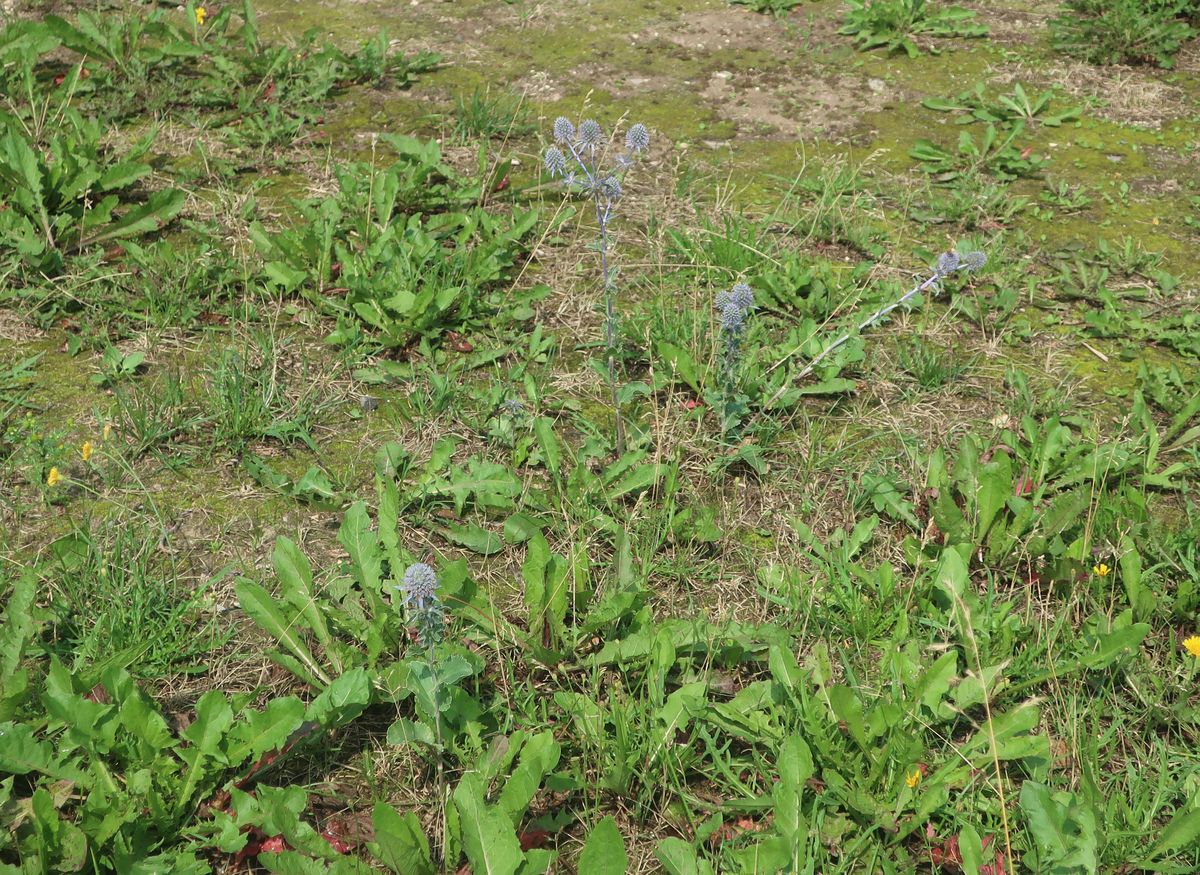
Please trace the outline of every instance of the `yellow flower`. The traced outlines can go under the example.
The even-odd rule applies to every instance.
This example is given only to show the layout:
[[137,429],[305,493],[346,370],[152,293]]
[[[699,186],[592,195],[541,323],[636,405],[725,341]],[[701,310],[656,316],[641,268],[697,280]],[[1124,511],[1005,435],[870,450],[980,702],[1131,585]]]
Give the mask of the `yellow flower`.
[[908,788],[913,789],[918,785],[921,779],[921,771],[918,768],[906,777],[905,782]]
[[47,485],[51,487],[55,486],[60,482],[62,478],[57,467],[52,467],[49,472],[47,479]]
[[1102,578],[1107,576],[1110,572],[1111,568],[1102,562],[1092,567],[1093,573],[1097,576]]
[[106,441],[110,438],[112,429],[111,423],[105,423],[102,434],[102,440]]
[[89,461],[93,452],[93,445],[90,440],[83,443],[80,450],[82,459],[85,463]]
[[199,27],[203,25],[208,13],[204,6],[199,6],[195,8],[195,15],[196,23]]
[[1183,641],[1183,646],[1189,653],[1195,657],[1200,658],[1200,636],[1191,636]]

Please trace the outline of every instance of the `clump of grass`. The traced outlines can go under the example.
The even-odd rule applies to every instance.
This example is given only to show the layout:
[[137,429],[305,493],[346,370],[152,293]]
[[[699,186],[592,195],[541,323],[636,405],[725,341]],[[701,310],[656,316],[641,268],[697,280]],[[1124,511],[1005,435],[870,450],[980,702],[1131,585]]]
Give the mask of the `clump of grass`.
[[509,137],[526,135],[536,130],[536,126],[528,121],[528,114],[522,95],[504,93],[492,94],[490,90],[477,88],[468,95],[459,94],[455,100],[453,138],[461,142],[477,138]]
[[960,379],[972,369],[974,363],[956,356],[953,351],[941,348],[921,339],[901,343],[897,351],[898,362],[902,371],[907,375],[924,391],[933,392]]

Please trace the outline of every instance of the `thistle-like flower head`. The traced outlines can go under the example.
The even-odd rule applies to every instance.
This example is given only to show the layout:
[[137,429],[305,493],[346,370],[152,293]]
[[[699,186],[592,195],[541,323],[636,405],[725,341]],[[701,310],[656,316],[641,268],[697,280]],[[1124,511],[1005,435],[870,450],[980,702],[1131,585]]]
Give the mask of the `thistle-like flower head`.
[[576,132],[573,124],[567,118],[559,116],[555,121],[553,125],[553,135],[555,140],[561,144],[569,144],[574,140]]
[[403,576],[400,588],[403,594],[405,604],[413,608],[417,611],[423,611],[432,602],[437,602],[438,579],[435,570],[426,563],[414,563],[407,568]]
[[584,145],[594,149],[600,146],[604,140],[604,133],[599,123],[591,119],[587,119],[579,125],[578,134],[578,140]]
[[622,186],[616,176],[610,175],[600,180],[598,184],[598,189],[601,195],[609,201],[614,202],[618,201],[621,197],[623,193]]
[[980,269],[986,264],[987,258],[986,254],[981,251],[974,251],[966,255],[961,261],[960,266],[969,272],[974,272]]
[[650,135],[648,130],[644,124],[637,123],[630,127],[626,134],[625,143],[628,150],[633,153],[639,153],[648,148],[650,141]]
[[753,291],[749,285],[745,283],[735,284],[729,293],[729,299],[735,303],[741,309],[745,311],[753,310],[755,306]]
[[733,301],[729,299],[721,309],[721,324],[722,330],[732,334],[740,332],[744,325],[746,312]]
[[407,568],[403,576],[399,589],[403,596],[406,612],[416,631],[421,644],[429,649],[440,640],[444,632],[444,609],[437,595],[438,583],[437,574],[432,567],[424,563],[414,563]]
[[551,146],[547,148],[544,157],[544,165],[546,170],[553,178],[562,175],[566,168],[567,162],[564,153],[556,146]]
[[938,276],[945,276],[957,270],[960,264],[960,260],[958,254],[953,251],[948,251],[943,253],[939,256],[935,270]]

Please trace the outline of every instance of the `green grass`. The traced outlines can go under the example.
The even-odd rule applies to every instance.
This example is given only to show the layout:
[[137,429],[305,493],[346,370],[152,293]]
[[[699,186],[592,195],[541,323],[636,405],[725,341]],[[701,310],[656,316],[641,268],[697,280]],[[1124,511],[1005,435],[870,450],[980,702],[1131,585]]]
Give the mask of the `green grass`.
[[[259,21],[247,7],[149,9],[29,18],[1,33],[0,236],[0,872],[294,872],[1037,873],[1196,872],[1200,865],[1197,613],[1200,609],[1200,392],[1194,212],[1184,173],[1195,132],[1191,91],[1153,66],[1121,74],[1141,95],[1174,94],[1156,122],[1115,118],[1109,79],[1060,81],[1051,18],[1017,3],[978,4],[973,18],[944,3],[749,4],[777,18],[703,1],[545,10],[482,2],[396,11],[367,3],[310,13],[272,0]],[[610,394],[594,204],[538,172],[557,115],[619,131],[652,117],[651,148],[626,174],[605,250],[617,278],[616,404]],[[716,294],[743,280],[755,289],[737,367],[726,371]],[[945,250],[988,253],[983,270],[949,272],[874,325],[857,326],[922,281]],[[436,571],[436,609],[403,596],[413,563]],[[395,50],[383,30],[393,19],[411,45],[445,47],[455,66]],[[852,30],[819,56],[795,34],[802,18],[811,33]],[[310,22],[360,41],[349,49],[300,34]],[[1009,13],[1046,37],[1013,42]],[[491,82],[497,69],[522,71],[518,93]]]

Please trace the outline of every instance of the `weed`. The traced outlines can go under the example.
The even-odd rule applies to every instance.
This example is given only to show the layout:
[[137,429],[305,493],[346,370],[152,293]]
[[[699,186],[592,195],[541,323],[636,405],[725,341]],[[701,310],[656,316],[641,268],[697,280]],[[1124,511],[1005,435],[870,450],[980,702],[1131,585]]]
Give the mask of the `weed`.
[[457,95],[454,116],[453,137],[460,142],[468,142],[475,138],[518,137],[532,132],[537,129],[527,118],[527,112],[522,95],[504,94],[491,95],[489,91],[476,88],[469,96]]
[[1051,26],[1055,48],[1097,64],[1144,63],[1166,68],[1173,67],[1179,48],[1197,32],[1183,18],[1184,12],[1195,11],[1194,4],[1188,0],[1070,0],[1066,5],[1070,12],[1052,20]]
[[625,139],[625,152],[617,155],[611,168],[605,169],[601,163],[606,137],[600,125],[592,119],[585,120],[577,129],[566,117],[559,117],[554,124],[553,136],[558,145],[547,147],[544,158],[545,169],[553,177],[562,177],[568,186],[579,185],[584,195],[592,199],[599,233],[598,246],[604,295],[605,334],[608,359],[606,368],[616,426],[616,445],[618,457],[625,454],[625,437],[621,401],[619,397],[615,358],[617,327],[615,270],[610,266],[608,229],[623,193],[622,181],[635,156],[649,149],[650,135],[646,127],[639,123],[629,127]]
[[744,6],[757,13],[764,14],[770,14],[780,18],[801,4],[804,0],[730,0],[731,4]]
[[921,52],[913,38],[919,36],[936,36],[981,37],[987,35],[987,27],[972,23],[975,13],[961,7],[952,6],[941,8],[922,0],[847,0],[848,7],[845,22],[839,33],[854,36],[854,41],[863,51],[883,47],[890,53],[903,51],[910,57],[916,57]]

